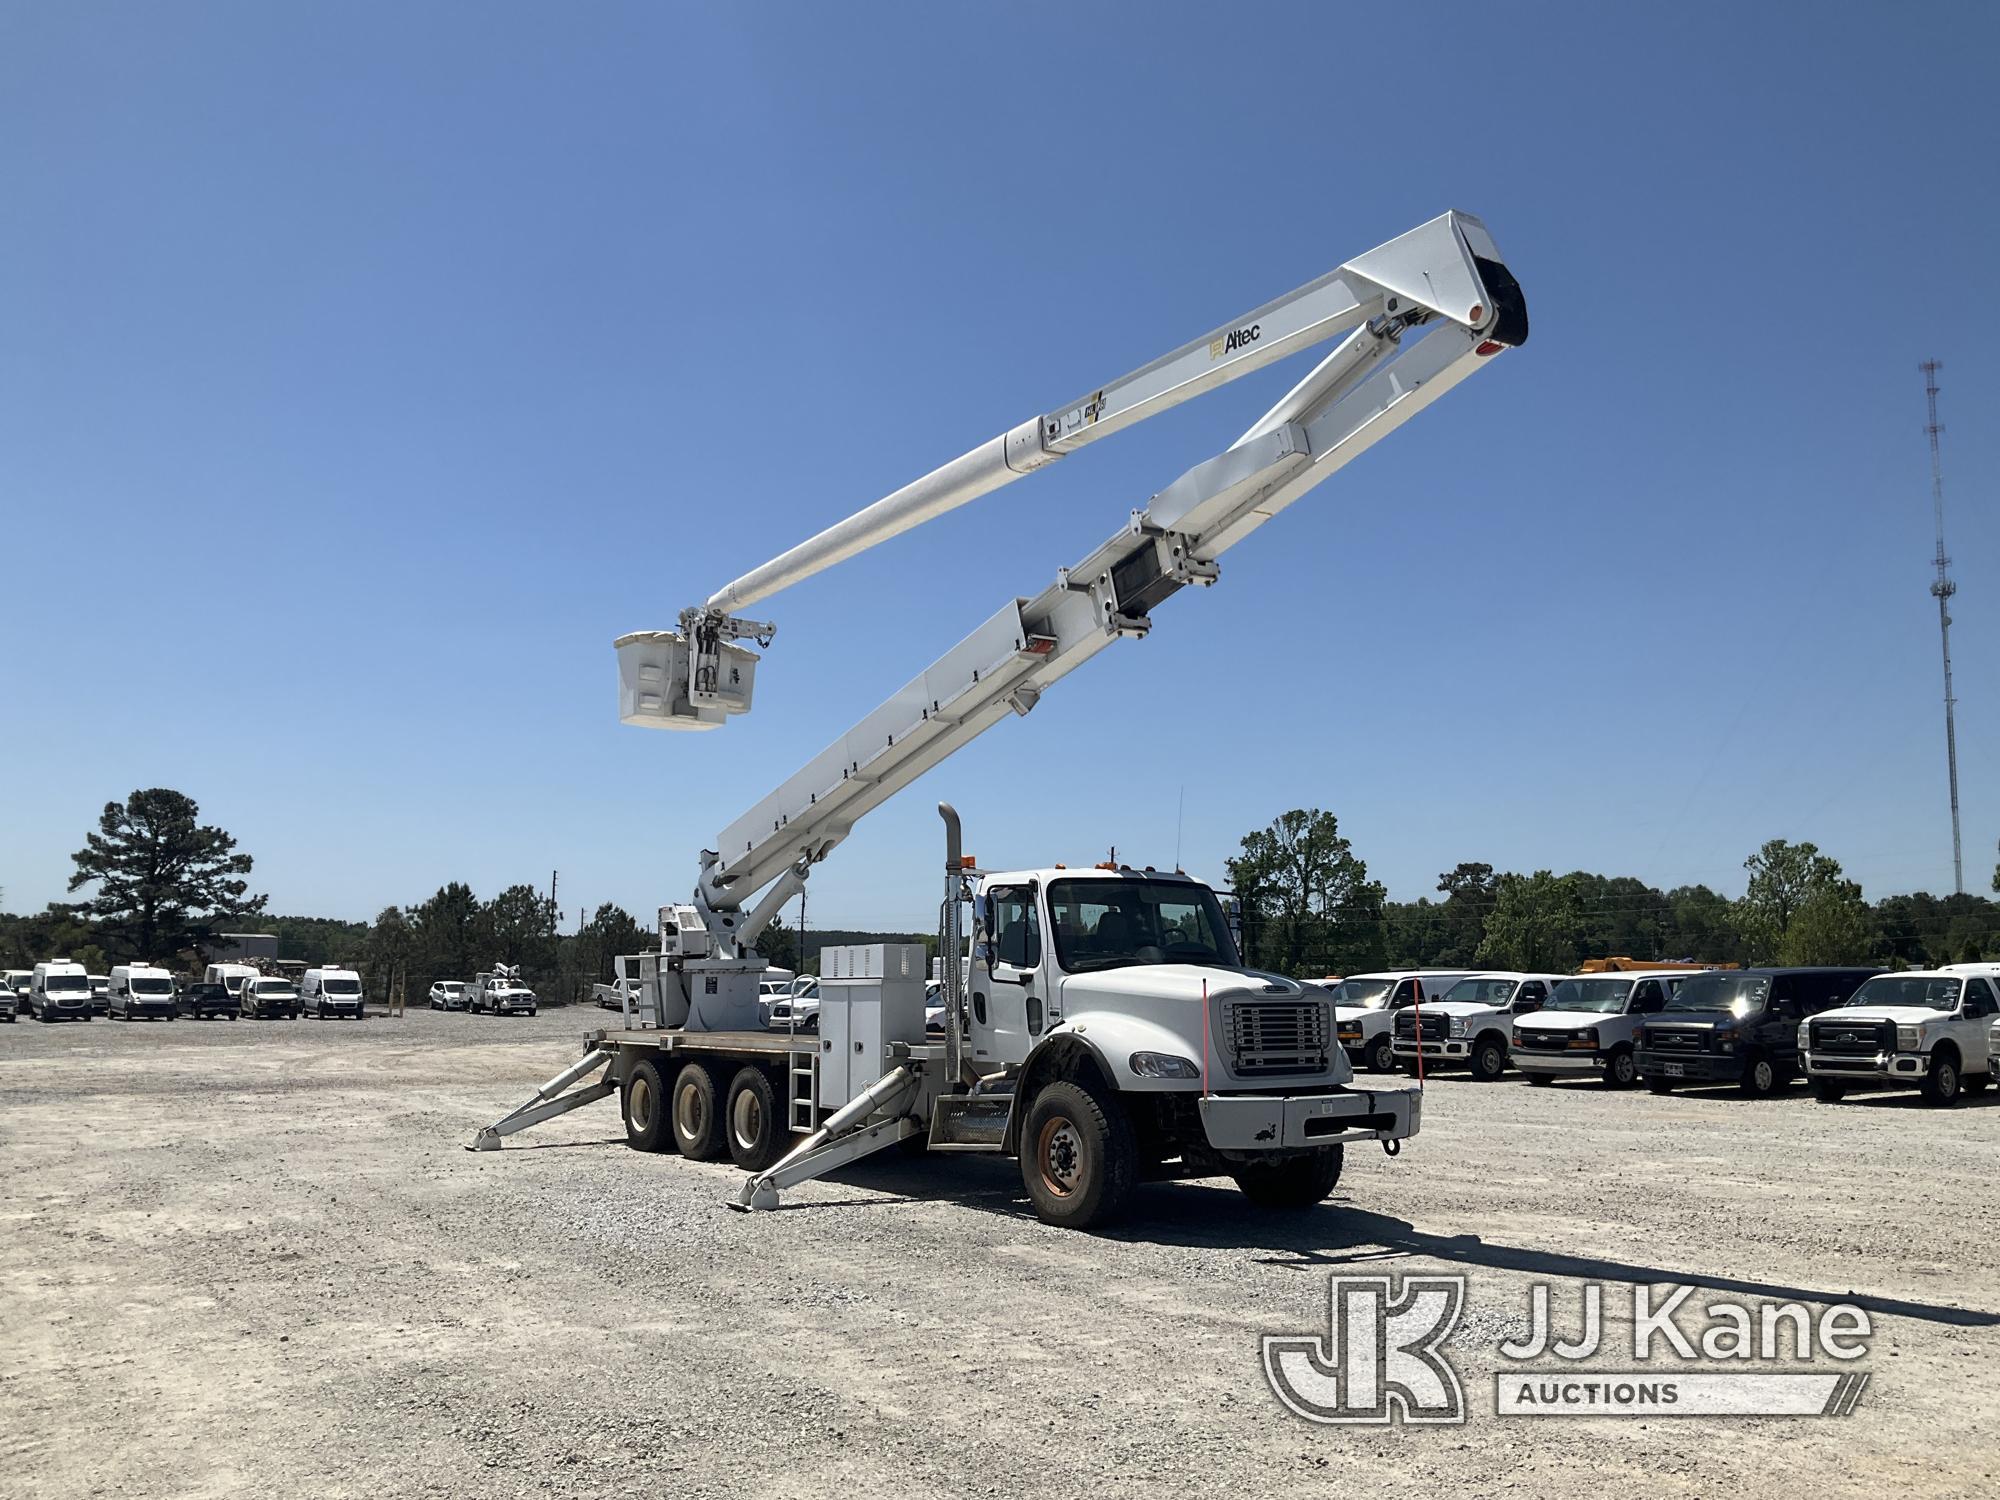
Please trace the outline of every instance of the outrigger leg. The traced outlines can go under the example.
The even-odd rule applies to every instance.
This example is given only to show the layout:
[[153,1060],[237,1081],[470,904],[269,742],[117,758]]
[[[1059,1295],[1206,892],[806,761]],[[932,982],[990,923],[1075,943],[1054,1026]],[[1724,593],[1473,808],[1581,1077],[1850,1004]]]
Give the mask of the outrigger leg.
[[479,1151],[500,1149],[502,1138],[617,1092],[618,1083],[602,1080],[570,1093],[564,1093],[581,1080],[606,1066],[612,1059],[612,1051],[594,1049],[576,1063],[554,1076],[539,1088],[533,1098],[477,1133],[465,1149]]

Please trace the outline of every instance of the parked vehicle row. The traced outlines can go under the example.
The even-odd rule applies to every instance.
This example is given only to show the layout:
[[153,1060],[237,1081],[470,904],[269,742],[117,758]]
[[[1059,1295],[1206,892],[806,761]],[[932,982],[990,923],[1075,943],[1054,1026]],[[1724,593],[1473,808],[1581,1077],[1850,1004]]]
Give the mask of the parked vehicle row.
[[1380,1073],[1400,1067],[1413,1076],[1461,1066],[1480,1082],[1498,1079],[1510,1065],[1536,1087],[1568,1079],[1593,1079],[1620,1090],[1640,1084],[1663,1096],[1685,1085],[1731,1084],[1752,1097],[1770,1096],[1805,1076],[1820,1099],[1831,1103],[1860,1088],[1911,1088],[1938,1104],[1988,1087],[2000,1059],[2000,964],[1961,964],[1924,972],[1889,973],[1866,967],[1706,969],[1680,964],[1647,969],[1622,960],[1575,975],[1437,969],[1364,973],[1330,981],[1336,1038],[1356,1067]]
[[50,960],[27,970],[7,970],[0,977],[9,995],[0,1004],[0,1020],[11,1022],[21,1013],[46,1022],[62,1019],[90,1020],[95,1013],[127,1021],[147,1019],[296,1018],[304,1015],[360,1018],[364,1013],[364,996],[357,972],[332,966],[306,970],[300,983],[249,964],[208,964],[201,980],[179,981],[164,967],[137,963],[115,966],[107,977],[91,976],[76,962]]

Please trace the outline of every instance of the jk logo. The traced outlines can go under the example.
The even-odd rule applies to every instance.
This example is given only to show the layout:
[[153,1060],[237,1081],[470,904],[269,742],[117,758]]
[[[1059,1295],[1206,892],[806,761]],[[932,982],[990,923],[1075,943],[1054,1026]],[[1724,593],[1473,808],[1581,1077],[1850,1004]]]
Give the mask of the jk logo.
[[1337,1277],[1330,1278],[1328,1334],[1325,1338],[1265,1336],[1262,1343],[1264,1371],[1272,1388],[1286,1408],[1309,1421],[1332,1424],[1360,1423],[1463,1424],[1466,1419],[1464,1395],[1457,1373],[1439,1350],[1455,1330],[1463,1311],[1467,1284],[1463,1276],[1407,1276],[1396,1290],[1388,1277]]

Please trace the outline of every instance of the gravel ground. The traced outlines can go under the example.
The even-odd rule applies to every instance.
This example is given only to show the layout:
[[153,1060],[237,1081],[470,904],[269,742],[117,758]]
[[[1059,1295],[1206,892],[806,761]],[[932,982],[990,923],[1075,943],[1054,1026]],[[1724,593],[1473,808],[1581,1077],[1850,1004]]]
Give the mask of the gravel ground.
[[[1097,1238],[1046,1228],[1028,1214],[1013,1164],[978,1158],[891,1158],[794,1191],[778,1214],[726,1213],[733,1168],[628,1151],[610,1102],[552,1122],[498,1153],[466,1153],[468,1137],[568,1061],[596,1012],[512,1019],[426,1013],[354,1022],[13,1025],[0,1037],[0,1491],[27,1496],[666,1496],[1338,1494],[1424,1486],[1465,1495],[1568,1495],[1611,1485],[1646,1496],[2000,1494],[2000,1259],[1993,1251],[2000,1093],[1940,1112],[1895,1095],[1824,1107],[1800,1092],[1779,1101],[1435,1080],[1422,1136],[1397,1160],[1356,1148],[1334,1201],[1302,1216],[1265,1217],[1224,1182],[1149,1185],[1119,1232]],[[1553,1281],[1561,1321],[1574,1323],[1577,1279],[1695,1282],[1725,1295],[1861,1301],[1876,1320],[1867,1398],[1853,1419],[1497,1419],[1492,1412],[1498,1342],[1524,1327],[1529,1283]],[[1259,1369],[1259,1335],[1324,1330],[1328,1272],[1468,1273],[1471,1308],[1452,1346],[1473,1405],[1470,1425],[1444,1429],[1314,1427],[1278,1407]],[[1611,1346],[1627,1340],[1623,1285],[1606,1292]]]

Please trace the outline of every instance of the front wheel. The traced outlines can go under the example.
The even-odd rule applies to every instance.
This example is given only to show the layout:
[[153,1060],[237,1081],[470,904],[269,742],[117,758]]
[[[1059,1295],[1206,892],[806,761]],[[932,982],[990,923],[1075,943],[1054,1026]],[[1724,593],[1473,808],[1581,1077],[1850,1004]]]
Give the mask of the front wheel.
[[1365,1054],[1365,1065],[1370,1072],[1381,1074],[1393,1073],[1396,1065],[1391,1038],[1386,1033],[1368,1045]]
[[1645,1086],[1650,1093],[1662,1096],[1670,1094],[1674,1091],[1675,1085],[1673,1080],[1662,1077],[1655,1077],[1649,1076],[1644,1079]]
[[1811,1081],[1815,1097],[1822,1103],[1835,1103],[1843,1099],[1847,1091],[1846,1085],[1843,1081],[1827,1078],[1816,1078]]
[[1956,1060],[1949,1056],[1934,1056],[1922,1087],[1924,1100],[1932,1105],[1947,1106],[1956,1102],[1960,1094],[1961,1077]]
[[1030,1104],[1021,1137],[1020,1164],[1023,1181],[1036,1213],[1044,1223],[1083,1230],[1109,1222],[1123,1210],[1137,1178],[1138,1153],[1130,1122],[1115,1099],[1108,1101],[1076,1082],[1058,1081],[1043,1088]]
[[1532,1087],[1551,1087],[1554,1083],[1554,1076],[1550,1074],[1524,1071],[1524,1075]]
[[1470,1060],[1470,1069],[1473,1080],[1481,1082],[1497,1081],[1505,1071],[1507,1063],[1507,1046],[1503,1042],[1487,1035],[1476,1042]]
[[1770,1097],[1778,1091],[1781,1081],[1781,1076],[1775,1063],[1767,1057],[1756,1057],[1746,1065],[1740,1081],[1741,1091],[1748,1096],[1758,1098]]
[[1615,1089],[1630,1089],[1637,1081],[1636,1060],[1630,1048],[1620,1048],[1613,1051],[1605,1063],[1604,1082],[1607,1087]]
[[1337,1145],[1307,1154],[1243,1167],[1231,1173],[1241,1191],[1257,1207],[1270,1210],[1298,1210],[1313,1207],[1331,1194],[1342,1172],[1344,1148]]
[[1991,1081],[1991,1073],[1980,1073],[1981,1074],[1962,1075],[1962,1086],[1965,1092],[1971,1094],[1979,1094],[1985,1092]]

